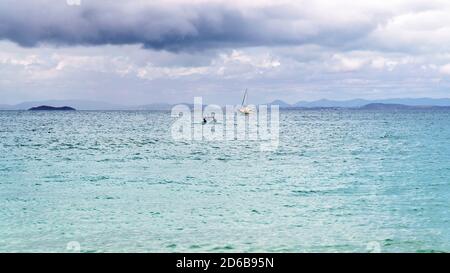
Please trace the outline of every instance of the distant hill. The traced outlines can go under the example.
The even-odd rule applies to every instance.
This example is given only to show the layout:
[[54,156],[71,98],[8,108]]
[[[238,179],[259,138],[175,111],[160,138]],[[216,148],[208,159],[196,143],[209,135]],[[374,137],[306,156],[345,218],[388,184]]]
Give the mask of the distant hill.
[[292,107],[292,105],[285,102],[281,100],[274,100],[274,101],[268,104],[269,105],[279,105],[280,108],[288,108]]
[[44,105],[43,106],[33,107],[27,110],[32,111],[74,111],[77,110],[71,107],[66,106],[60,107],[56,107]]
[[309,108],[322,107],[360,107],[367,104],[371,102],[371,101],[361,99],[357,99],[344,101],[338,101],[323,99],[319,100],[310,102],[302,101],[293,104],[294,107],[305,107]]

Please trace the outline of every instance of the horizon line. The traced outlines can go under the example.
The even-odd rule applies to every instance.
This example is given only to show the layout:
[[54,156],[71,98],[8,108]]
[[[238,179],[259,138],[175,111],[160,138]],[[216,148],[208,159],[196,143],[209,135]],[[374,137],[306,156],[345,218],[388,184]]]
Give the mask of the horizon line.
[[[108,104],[112,106],[135,107],[151,105],[162,105],[195,104],[192,102],[178,102],[174,103],[166,102],[151,102],[139,104],[120,104],[118,103],[99,100],[79,99],[43,99],[41,100],[28,100],[13,104],[9,103],[0,103],[0,106],[18,106],[22,104],[44,103],[52,101],[55,102],[74,102],[97,103]],[[375,98],[373,99],[357,97],[358,98],[344,99],[337,99],[323,98],[312,100],[299,100],[292,103],[282,99],[275,99],[269,102],[261,103],[256,103],[253,105],[257,105],[272,104],[278,101],[290,105],[294,105],[300,103],[312,103],[324,101],[341,103],[339,102],[362,101],[373,101],[396,100],[450,100],[450,97],[441,97],[437,98],[431,97],[404,97],[382,98]],[[220,105],[215,103],[207,103],[209,104],[213,104]],[[226,105],[235,105],[233,104],[223,104]],[[239,104],[237,101],[236,105]]]

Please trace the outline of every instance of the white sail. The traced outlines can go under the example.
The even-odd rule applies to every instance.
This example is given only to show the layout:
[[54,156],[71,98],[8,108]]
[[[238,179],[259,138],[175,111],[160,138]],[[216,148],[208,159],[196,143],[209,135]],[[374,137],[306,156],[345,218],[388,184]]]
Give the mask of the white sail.
[[248,92],[246,88],[244,95],[241,106],[239,110],[242,113],[246,115],[247,115],[253,112],[253,109],[246,105],[246,103],[248,96]]

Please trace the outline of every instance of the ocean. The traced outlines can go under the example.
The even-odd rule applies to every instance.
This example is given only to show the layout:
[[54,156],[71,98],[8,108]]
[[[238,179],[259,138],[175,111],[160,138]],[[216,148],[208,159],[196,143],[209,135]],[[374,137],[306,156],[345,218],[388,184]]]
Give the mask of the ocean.
[[147,111],[97,111],[51,112],[0,111],[0,252],[320,252],[450,252],[450,111],[424,110],[384,111],[340,110],[280,111],[280,142],[277,150],[261,151],[259,142],[242,140],[209,142],[201,141],[173,141],[170,130],[173,120],[169,112]]

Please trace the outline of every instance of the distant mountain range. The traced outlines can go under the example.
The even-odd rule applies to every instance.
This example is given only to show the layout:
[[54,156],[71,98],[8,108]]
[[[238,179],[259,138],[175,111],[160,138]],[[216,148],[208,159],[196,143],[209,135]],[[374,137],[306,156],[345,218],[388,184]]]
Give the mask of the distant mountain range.
[[344,101],[330,100],[325,99],[314,101],[301,101],[291,105],[285,103],[283,108],[292,107],[304,107],[308,108],[323,107],[335,107],[354,108],[358,108],[366,105],[375,103],[388,104],[398,104],[412,106],[450,106],[450,98],[435,99],[433,98],[396,98],[392,99],[368,100],[363,99],[343,100]]
[[[278,105],[283,109],[308,108],[360,108],[367,109],[368,105],[371,109],[380,108],[385,108],[387,107],[382,105],[390,105],[388,108],[394,108],[396,107],[391,106],[395,104],[397,108],[406,108],[401,106],[420,107],[443,106],[450,107],[450,98],[443,98],[439,99],[429,98],[397,98],[393,99],[367,100],[363,99],[343,100],[329,100],[325,99],[314,101],[300,101],[294,104],[290,104],[281,100],[275,100],[267,105]],[[19,104],[13,105],[0,104],[0,110],[25,110],[38,106],[47,105],[56,107],[69,106],[77,109],[78,110],[170,110],[174,104],[162,103],[156,103],[134,106],[120,105],[97,101],[79,100],[47,100],[45,101],[38,101],[24,102]],[[192,107],[192,104],[185,104],[191,107]]]

